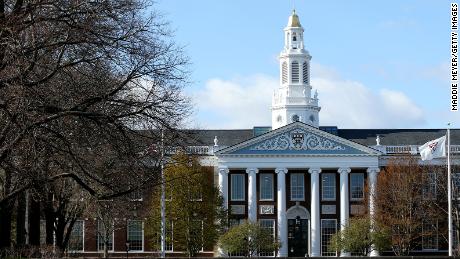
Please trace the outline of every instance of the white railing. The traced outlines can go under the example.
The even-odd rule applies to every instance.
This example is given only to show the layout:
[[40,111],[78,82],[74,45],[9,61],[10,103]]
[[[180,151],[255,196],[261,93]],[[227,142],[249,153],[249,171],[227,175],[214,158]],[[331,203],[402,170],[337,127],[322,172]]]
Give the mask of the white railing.
[[[228,146],[186,146],[184,151],[188,154],[201,155],[214,155],[214,151],[215,152]],[[184,147],[166,147],[165,149],[165,153],[169,155],[172,155],[176,153],[181,150],[184,150]]]
[[[371,146],[371,147],[380,151],[384,154],[410,154],[414,155],[419,154],[418,145],[392,145],[390,146],[380,145],[378,146]],[[226,146],[186,146],[185,150],[187,154],[204,155],[212,155],[219,150],[228,147]],[[182,147],[166,147],[166,154],[170,155],[174,154],[181,150],[185,149]],[[460,154],[460,145],[451,145],[451,154]]]
[[[410,154],[418,154],[419,152],[418,147],[420,146],[414,145],[400,145],[398,146],[371,146],[376,149],[377,149],[385,154],[405,154],[403,153]],[[451,145],[450,149],[451,153],[460,154],[460,145]]]

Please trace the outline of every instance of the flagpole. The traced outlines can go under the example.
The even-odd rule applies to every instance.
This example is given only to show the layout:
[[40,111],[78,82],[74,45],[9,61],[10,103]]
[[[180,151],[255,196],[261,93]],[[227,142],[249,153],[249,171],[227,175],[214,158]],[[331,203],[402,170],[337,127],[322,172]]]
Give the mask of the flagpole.
[[452,220],[452,184],[451,177],[450,156],[450,123],[448,123],[447,134],[447,159],[448,181],[448,244],[449,246],[448,251],[448,255],[451,256],[453,255],[453,232],[452,225],[453,227]]
[[160,146],[161,151],[161,155],[160,159],[161,165],[160,171],[161,169],[161,202],[160,200],[161,206],[161,210],[160,214],[161,218],[161,231],[160,258],[165,258],[166,242],[166,228],[165,197],[165,185],[164,164],[164,155],[165,150],[164,145],[164,132],[162,127],[161,132],[161,148]]

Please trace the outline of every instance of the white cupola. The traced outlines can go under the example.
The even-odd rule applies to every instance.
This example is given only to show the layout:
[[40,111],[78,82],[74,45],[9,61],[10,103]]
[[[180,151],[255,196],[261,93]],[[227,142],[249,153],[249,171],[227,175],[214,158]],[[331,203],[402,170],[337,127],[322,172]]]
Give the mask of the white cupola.
[[279,58],[280,62],[280,86],[274,93],[272,103],[272,129],[276,129],[296,121],[300,121],[315,127],[319,127],[319,110],[317,94],[311,96],[312,87],[310,84],[310,63],[311,57],[308,52],[304,47],[304,30],[300,23],[299,18],[294,9],[292,14],[289,18],[287,27],[284,30],[285,41],[284,42],[284,48],[280,54]]

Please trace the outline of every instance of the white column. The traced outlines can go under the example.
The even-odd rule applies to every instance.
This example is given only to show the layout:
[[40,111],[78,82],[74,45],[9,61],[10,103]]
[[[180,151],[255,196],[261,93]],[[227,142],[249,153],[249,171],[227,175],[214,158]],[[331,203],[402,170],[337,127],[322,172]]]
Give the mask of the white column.
[[278,238],[281,243],[281,247],[278,252],[278,257],[288,257],[288,235],[287,228],[286,205],[286,195],[285,180],[285,176],[288,170],[285,168],[278,168],[274,171],[277,175],[277,221],[278,219],[277,226],[277,234]]
[[[218,182],[220,191],[223,197],[223,200],[224,208],[228,209],[228,177],[229,169],[226,167],[219,167],[218,170]],[[228,256],[219,246],[218,248],[218,256],[221,257],[226,257]]]
[[252,222],[256,222],[257,220],[257,182],[256,178],[257,178],[258,169],[256,168],[248,168],[246,171],[248,175],[248,220]]
[[[340,220],[341,230],[345,230],[343,229],[347,226],[349,219],[349,194],[348,175],[352,169],[348,168],[339,168],[338,171],[340,174]],[[340,257],[341,256],[350,256],[350,253],[348,252],[341,251]]]
[[319,177],[321,170],[320,168],[309,168],[309,172],[311,175],[311,252],[310,256],[312,257],[321,256],[321,236],[320,215],[320,187],[319,189],[320,183]]
[[219,184],[219,188],[222,194],[223,198],[224,207],[227,209],[228,209],[228,177],[229,169],[226,167],[219,167],[219,179],[218,177]]
[[[369,198],[369,213],[371,225],[371,231],[374,231],[375,217],[375,198],[376,192],[377,178],[378,172],[381,170],[377,167],[369,167],[367,170],[368,174],[368,178]],[[379,256],[379,252],[373,244],[371,248],[370,256]]]

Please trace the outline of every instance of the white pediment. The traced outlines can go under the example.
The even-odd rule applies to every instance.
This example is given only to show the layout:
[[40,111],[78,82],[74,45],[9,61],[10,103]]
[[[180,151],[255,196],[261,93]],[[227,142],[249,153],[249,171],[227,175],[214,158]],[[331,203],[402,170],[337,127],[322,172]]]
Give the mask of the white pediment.
[[314,156],[321,155],[327,156],[336,155],[377,156],[381,154],[379,151],[345,139],[300,122],[295,122],[277,129],[235,145],[216,152],[216,156],[237,155],[310,155]]

